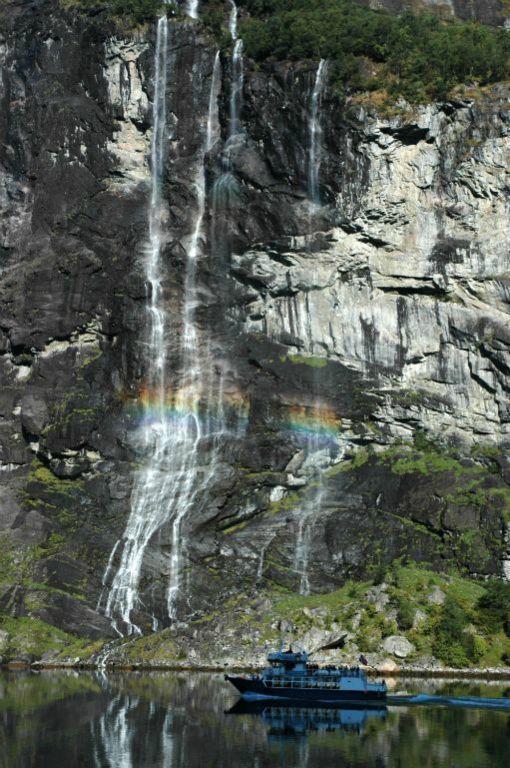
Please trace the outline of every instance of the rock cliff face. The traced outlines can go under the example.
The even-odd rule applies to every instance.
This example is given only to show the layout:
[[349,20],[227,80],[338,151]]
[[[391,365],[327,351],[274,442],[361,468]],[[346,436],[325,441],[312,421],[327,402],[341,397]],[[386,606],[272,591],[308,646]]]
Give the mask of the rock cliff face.
[[[242,131],[225,155],[231,112],[232,56],[222,52],[218,93],[211,86],[217,49],[198,24],[173,20],[169,25],[166,101],[167,137],[162,191],[165,210],[162,287],[170,330],[166,360],[169,404],[182,383],[178,346],[182,331],[187,259],[200,205],[197,192],[213,98],[213,142],[205,157],[206,196],[196,282],[197,360],[222,380],[221,399],[214,407],[230,419],[212,463],[198,462],[196,495],[182,523],[182,579],[177,608],[181,619],[263,589],[327,591],[401,557],[442,566],[451,563],[474,574],[510,575],[508,462],[510,342],[508,324],[510,220],[508,87],[470,94],[461,101],[400,110],[385,118],[363,103],[341,104],[326,78],[318,109],[321,205],[311,205],[309,187],[311,101],[318,65],[244,67]],[[0,496],[0,609],[16,616],[31,615],[91,638],[114,635],[100,601],[118,564],[141,447],[136,440],[148,370],[146,339],[148,291],[144,274],[150,189],[155,29],[122,36],[99,16],[64,13],[49,1],[2,5],[0,201],[2,210],[0,308]],[[164,516],[144,551],[136,623],[144,629],[169,624],[165,595],[172,561],[172,519]]]

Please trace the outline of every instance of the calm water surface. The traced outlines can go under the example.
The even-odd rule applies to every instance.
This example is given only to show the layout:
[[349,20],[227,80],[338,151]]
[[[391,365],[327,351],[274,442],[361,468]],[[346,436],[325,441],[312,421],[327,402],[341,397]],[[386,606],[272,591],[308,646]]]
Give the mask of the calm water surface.
[[[510,712],[468,710],[438,707],[391,707],[372,710],[290,710],[279,707],[266,707],[257,712],[228,713],[238,699],[235,693],[220,675],[172,673],[128,673],[106,675],[72,672],[14,672],[0,673],[0,768],[242,768],[246,766],[257,768],[432,768],[507,768],[510,764]],[[440,683],[429,681],[398,681],[396,691],[492,696],[510,695],[509,686],[472,683]]]

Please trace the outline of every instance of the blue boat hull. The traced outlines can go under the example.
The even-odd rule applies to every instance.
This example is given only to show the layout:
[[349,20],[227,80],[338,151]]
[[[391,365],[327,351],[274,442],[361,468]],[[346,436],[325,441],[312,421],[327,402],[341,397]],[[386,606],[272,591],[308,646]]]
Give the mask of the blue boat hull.
[[267,688],[259,678],[251,679],[226,675],[225,677],[239,692],[246,701],[274,700],[330,703],[353,702],[359,702],[366,703],[382,701],[386,701],[386,691],[369,691],[310,688]]

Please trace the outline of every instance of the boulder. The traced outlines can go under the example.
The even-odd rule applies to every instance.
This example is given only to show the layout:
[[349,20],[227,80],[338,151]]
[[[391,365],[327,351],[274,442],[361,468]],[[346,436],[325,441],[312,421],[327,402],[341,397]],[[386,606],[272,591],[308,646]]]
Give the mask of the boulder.
[[48,407],[43,395],[38,393],[28,392],[23,395],[21,403],[21,420],[23,428],[29,433],[33,435],[39,435],[48,422],[49,416]]
[[445,601],[446,597],[445,593],[438,587],[434,586],[431,591],[427,596],[428,602],[434,605],[443,605]]
[[422,626],[427,620],[427,615],[423,610],[417,609],[414,616],[413,625],[413,629],[416,629]]
[[330,631],[320,629],[315,627],[311,629],[299,638],[298,643],[310,652],[342,648],[351,636],[348,632],[337,625],[334,625]]
[[383,584],[373,586],[366,591],[364,597],[367,602],[373,604],[375,609],[378,613],[383,611],[390,600],[390,598],[386,591],[387,585],[383,583]]
[[383,641],[382,646],[384,651],[402,659],[407,658],[415,649],[414,645],[404,636],[393,635],[388,637]]
[[400,667],[394,660],[390,658],[385,658],[378,666],[378,670],[383,673],[390,674],[399,671]]

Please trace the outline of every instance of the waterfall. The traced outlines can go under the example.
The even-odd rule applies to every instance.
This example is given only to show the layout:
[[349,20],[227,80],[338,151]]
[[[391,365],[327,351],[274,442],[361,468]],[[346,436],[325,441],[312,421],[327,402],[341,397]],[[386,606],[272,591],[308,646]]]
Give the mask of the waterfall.
[[[167,451],[171,436],[171,428],[166,416],[166,313],[164,308],[161,270],[162,226],[163,210],[161,194],[166,132],[166,91],[168,44],[168,21],[165,14],[158,20],[155,56],[155,73],[153,111],[153,130],[151,146],[151,192],[149,210],[149,240],[145,256],[145,276],[149,287],[147,357],[149,363],[147,389],[149,396],[144,399],[144,415],[141,438],[146,458],[143,467],[135,474],[132,493],[130,513],[122,540],[123,547],[119,565],[111,584],[104,613],[112,620],[113,626],[122,634],[117,625],[119,618],[127,628],[128,634],[141,631],[131,620],[131,614],[138,602],[138,589],[144,552],[150,540],[161,524],[161,506],[164,499],[163,488],[165,481]],[[114,551],[110,557],[103,582],[106,586],[112,566]]]
[[237,136],[240,131],[240,113],[242,97],[243,81],[244,76],[243,69],[243,41],[237,37],[235,40],[232,58],[232,86],[230,104],[230,128],[229,130],[230,138]]
[[198,10],[199,12],[199,0],[188,0],[186,4],[186,13],[190,18],[197,19],[199,15]]
[[[306,498],[304,502],[304,508],[301,513],[298,526],[293,564],[293,569],[299,577],[299,593],[306,596],[310,593],[309,564],[312,539],[313,522],[321,511],[324,494],[324,486],[322,480],[322,473],[325,467],[315,465],[324,455],[321,449],[319,437],[314,435],[308,442],[307,451],[309,455],[309,462],[312,466],[311,478],[313,478],[317,486],[312,492],[311,496]],[[330,464],[328,459],[326,466]]]
[[237,29],[238,11],[237,6],[234,0],[230,0],[231,10],[229,17],[229,29],[231,36],[232,40],[237,40]]
[[229,140],[238,135],[240,126],[239,122],[242,97],[243,81],[243,41],[237,37],[237,30],[238,10],[235,1],[231,0],[231,12],[229,18],[229,29],[234,45],[232,57],[232,81],[230,103],[230,117]]
[[[151,539],[163,529],[168,532],[170,547],[168,565],[167,612],[171,620],[177,619],[177,601],[182,598],[182,563],[187,544],[183,523],[189,512],[210,481],[216,465],[221,439],[227,430],[223,409],[223,381],[215,376],[210,337],[201,338],[197,317],[199,303],[197,269],[203,247],[206,204],[206,159],[219,134],[218,96],[221,85],[220,52],[215,55],[209,96],[207,120],[200,159],[194,181],[196,196],[196,211],[187,248],[180,330],[167,328],[168,321],[162,289],[163,279],[161,258],[164,206],[160,195],[166,146],[166,95],[168,24],[166,17],[161,17],[157,26],[151,157],[152,183],[149,210],[149,242],[145,264],[146,280],[150,287],[148,307],[148,338],[145,349],[148,366],[147,384],[142,395],[144,410],[140,442],[144,449],[143,464],[134,477],[130,512],[124,535],[112,550],[103,579],[103,593],[107,591],[115,560],[121,558],[110,585],[105,611],[120,634],[142,633],[136,622],[136,611],[146,607],[141,604],[139,589],[144,556]],[[171,337],[178,340],[177,367],[170,382],[166,382],[167,345]],[[159,621],[153,616],[153,629],[157,629]],[[187,4],[190,12],[197,4]]]
[[[303,467],[316,486],[311,493],[306,496],[298,524],[293,564],[293,569],[300,578],[299,589],[301,595],[308,595],[310,591],[309,568],[313,522],[320,515],[325,493],[323,478],[324,469],[329,465],[329,458],[322,442],[320,431],[320,417],[321,409],[317,394],[319,387],[319,381],[315,380],[313,384],[314,401],[312,409],[316,423],[312,428],[307,438],[305,447],[307,458]],[[315,209],[321,204],[320,185],[320,169],[322,132],[320,108],[327,72],[327,63],[321,59],[318,66],[310,102],[308,168],[309,237],[312,233],[312,216]],[[310,316],[307,301],[307,316],[308,320],[306,332],[310,340],[311,348],[313,354],[313,341],[311,337]]]
[[[197,292],[197,260],[200,252],[206,203],[206,183],[205,166],[207,155],[213,147],[215,135],[214,125],[221,74],[219,50],[215,55],[209,98],[207,124],[203,149],[195,182],[197,201],[196,219],[187,253],[183,309],[183,328],[181,354],[181,362],[183,383],[177,400],[177,409],[186,415],[182,429],[178,431],[176,461],[182,461],[182,470],[172,490],[175,499],[172,519],[170,571],[167,599],[168,616],[172,619],[177,618],[177,602],[181,588],[182,558],[187,542],[182,530],[182,525],[196,498],[197,494],[207,483],[207,479],[198,477],[201,470],[198,458],[198,447],[204,437],[213,437],[213,446],[215,446],[215,423],[209,416],[217,404],[214,397],[214,384],[212,380],[212,362],[207,344],[205,351],[200,352],[196,313],[199,302]],[[206,416],[205,420],[200,418],[201,402]],[[219,433],[224,432],[224,425],[220,422]],[[214,464],[215,454],[213,450],[212,459]]]
[[321,157],[321,149],[322,129],[320,117],[320,107],[327,71],[327,65],[325,60],[321,59],[317,69],[314,86],[311,98],[311,105],[309,123],[309,151],[308,174],[308,197],[312,204],[316,205],[320,205],[320,185],[319,180]]
[[212,237],[214,251],[224,250],[228,237],[225,231],[218,233],[217,228],[218,215],[221,208],[228,209],[235,200],[237,188],[237,184],[232,171],[233,162],[232,154],[242,135],[240,118],[241,112],[244,76],[243,55],[243,41],[237,37],[237,5],[231,0],[231,12],[229,18],[229,28],[232,40],[234,44],[232,53],[231,68],[231,85],[229,111],[229,130],[228,135],[221,158],[221,166],[222,172],[214,183],[212,199]]

